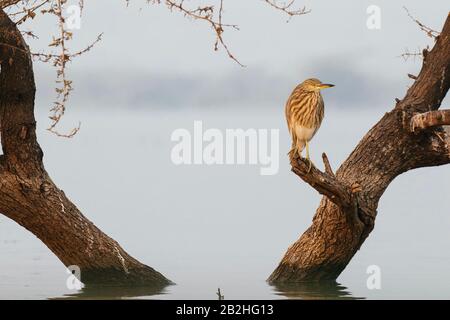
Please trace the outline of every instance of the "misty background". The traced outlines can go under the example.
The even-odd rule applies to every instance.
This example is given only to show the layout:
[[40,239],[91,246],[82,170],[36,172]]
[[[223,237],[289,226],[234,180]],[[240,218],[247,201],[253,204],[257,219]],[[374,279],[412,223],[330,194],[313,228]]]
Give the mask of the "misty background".
[[[402,98],[412,81],[406,74],[417,74],[421,66],[421,59],[403,61],[399,56],[406,51],[415,52],[434,43],[406,14],[403,6],[429,27],[440,31],[449,9],[445,1],[426,2],[420,1],[297,1],[312,12],[286,22],[287,17],[261,1],[225,0],[224,23],[238,23],[240,31],[228,30],[223,35],[231,51],[246,67],[242,68],[226,56],[223,50],[213,51],[214,35],[207,24],[187,19],[163,6],[134,1],[127,7],[124,1],[98,0],[86,1],[81,29],[74,32],[73,51],[82,49],[104,31],[104,39],[89,52],[69,64],[68,73],[74,88],[62,126],[69,129],[81,122],[81,131],[72,139],[61,139],[47,132],[49,109],[54,98],[55,69],[48,65],[35,62],[37,88],[36,111],[39,141],[43,149],[46,168],[53,180],[90,220],[120,243],[130,254],[161,272],[178,284],[151,298],[214,299],[219,286],[227,299],[256,299],[325,297],[323,292],[283,292],[266,284],[265,280],[277,265],[285,251],[309,225],[321,196],[291,172],[286,154],[290,146],[284,115],[284,103],[294,87],[306,78],[315,77],[337,86],[324,92],[326,115],[322,126],[311,145],[312,160],[321,168],[320,153],[326,151],[335,170],[342,163],[365,133],[393,106],[395,97]],[[338,280],[343,285],[331,292],[331,297],[396,298],[450,298],[448,271],[450,267],[449,238],[450,215],[443,201],[450,191],[450,170],[446,166],[415,170],[402,175],[393,182],[381,199],[375,229]],[[280,169],[276,176],[259,176],[259,166],[176,166],[170,161],[171,133],[178,128],[192,129],[194,120],[202,120],[205,128],[280,128]],[[0,214],[0,298],[50,298],[81,294],[68,290],[65,285],[67,274],[61,262],[34,236]],[[25,29],[32,27],[40,38],[29,42],[35,51],[44,50],[56,31],[56,20],[38,15]],[[376,264],[382,269],[382,290],[367,290],[367,267]],[[374,4],[381,8],[381,30],[368,30],[366,7]]]
[[[69,78],[74,81],[75,90],[69,108],[110,108],[119,104],[128,108],[176,108],[191,107],[215,108],[239,104],[242,108],[263,107],[281,110],[288,95],[297,84],[308,77],[315,77],[336,85],[333,94],[327,97],[327,105],[334,108],[390,108],[395,97],[401,98],[411,81],[406,73],[417,73],[421,65],[421,58],[411,58],[406,62],[399,56],[407,51],[416,52],[434,43],[407,15],[404,6],[423,23],[439,31],[448,13],[448,4],[444,1],[436,1],[431,4],[419,1],[343,1],[339,2],[321,1],[298,1],[298,5],[310,9],[311,13],[290,19],[283,13],[258,0],[246,1],[224,1],[224,23],[237,24],[241,30],[225,29],[224,38],[232,53],[247,67],[242,68],[228,57],[222,48],[216,53],[213,49],[215,35],[207,23],[187,18],[175,11],[171,12],[163,5],[149,5],[144,1],[131,1],[127,8],[125,1],[86,1],[80,30],[74,30],[74,39],[69,45],[73,52],[82,49],[95,40],[98,34],[104,33],[103,40],[89,52],[69,64]],[[23,28],[33,28],[40,39],[29,41],[35,51],[49,50],[47,46],[56,31],[56,21],[48,17],[38,17]],[[52,83],[55,79],[55,70],[49,65],[35,63],[39,93],[39,109],[51,103],[54,96]],[[366,27],[367,7],[374,4],[381,8],[381,30],[370,30]],[[199,2],[193,1],[191,5],[195,7]],[[209,2],[218,5],[218,0]]]

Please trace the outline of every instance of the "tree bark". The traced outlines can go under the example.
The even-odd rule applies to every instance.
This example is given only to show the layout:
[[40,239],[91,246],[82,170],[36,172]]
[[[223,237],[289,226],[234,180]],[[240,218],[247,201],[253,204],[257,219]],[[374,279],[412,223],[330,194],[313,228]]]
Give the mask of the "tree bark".
[[[398,101],[394,108],[383,117],[363,138],[334,175],[327,164],[326,156],[324,160],[327,170],[323,173],[314,168],[308,173],[308,165],[303,159],[291,158],[292,170],[301,178],[324,195],[313,219],[312,225],[287,251],[279,265],[268,279],[270,283],[277,284],[317,280],[335,280],[347,265],[374,227],[379,200],[388,186],[398,175],[415,168],[444,165],[450,163],[450,135],[440,125],[447,124],[443,115],[438,116],[438,109],[450,86],[450,14],[432,50],[423,52],[423,65],[420,73],[404,98]],[[433,116],[423,114],[430,111],[434,112]],[[420,118],[429,119],[427,121],[416,122]],[[417,123],[424,123],[423,127]]]
[[0,59],[1,63],[0,82],[0,111],[1,139],[3,154],[0,158],[0,212],[24,227],[38,237],[66,266],[77,265],[81,270],[81,281],[87,285],[99,284],[116,285],[141,285],[162,287],[170,283],[162,274],[136,260],[124,251],[117,242],[106,235],[87,219],[53,182],[45,170],[43,163],[43,153],[36,139],[36,122],[34,116],[35,82],[29,49],[16,26],[4,11],[0,8]]
[[411,131],[414,132],[421,130],[427,129],[431,127],[437,126],[450,125],[450,110],[434,110],[436,111],[431,111],[423,113],[420,113],[412,117],[411,122]]
[[0,9],[4,9],[10,6],[12,6],[19,3],[22,0],[0,0]]

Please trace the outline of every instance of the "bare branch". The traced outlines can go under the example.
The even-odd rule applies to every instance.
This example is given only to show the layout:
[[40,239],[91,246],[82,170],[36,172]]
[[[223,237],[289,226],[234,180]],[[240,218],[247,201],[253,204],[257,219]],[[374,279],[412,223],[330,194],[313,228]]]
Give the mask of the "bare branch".
[[326,153],[322,153],[322,157],[325,169],[325,173],[331,176],[335,177],[335,175],[332,169],[327,156]]
[[448,62],[450,58],[450,14],[448,14],[446,22],[444,25],[440,36],[436,38],[436,42],[432,50],[424,49],[422,53],[423,57],[423,62],[422,67],[414,82],[408,90],[406,96],[396,104],[395,109],[407,111],[406,118],[403,124],[405,129],[409,131],[410,118],[416,113],[423,113],[428,111],[437,110],[442,102],[450,86],[450,65]]
[[295,0],[290,0],[289,2],[285,3],[279,3],[279,1],[275,0],[263,0],[264,2],[268,4],[272,7],[283,12],[289,16],[289,19],[294,16],[296,16],[306,14],[310,12],[310,10],[307,10],[306,7],[300,8],[294,9],[296,8],[292,8],[295,2]]
[[406,7],[403,7],[407,14],[420,28],[423,31],[430,37],[436,39],[440,34],[440,32],[436,31],[420,22],[420,21],[412,16],[409,11]]
[[326,172],[332,172],[328,159],[325,153],[322,156],[324,161],[326,173],[320,171],[314,166],[310,166],[309,162],[306,160],[297,156],[292,156],[291,152],[290,159],[293,172],[310,185],[321,194],[328,197],[333,202],[337,205],[344,208],[348,208],[354,205],[353,197],[349,188],[336,179],[335,175]]
[[22,1],[23,0],[1,0],[0,3],[0,8],[3,9],[8,8],[6,7],[12,6]]
[[49,0],[44,0],[39,3],[35,4],[34,6],[28,7],[24,7],[22,10],[12,13],[11,16],[22,16],[17,22],[16,20],[16,25],[19,25],[26,21],[26,20],[30,18],[33,19],[36,15],[35,11],[36,11],[45,5],[49,3]]
[[[174,10],[180,12],[185,16],[192,19],[204,21],[209,24],[214,31],[216,38],[214,45],[214,50],[217,51],[220,45],[225,50],[229,58],[230,58],[241,66],[244,66],[232,53],[225,41],[224,42],[223,35],[224,31],[229,28],[239,30],[238,26],[235,24],[227,24],[222,22],[223,4],[223,0],[220,0],[220,5],[217,11],[213,5],[205,5],[194,8],[187,8],[184,0],[148,0],[148,2],[159,4],[164,1],[169,10]],[[131,0],[126,0],[128,5]]]
[[[31,56],[36,60],[47,63],[52,63],[57,70],[56,89],[57,97],[51,109],[51,123],[48,130],[59,136],[66,137],[71,137],[78,132],[79,126],[73,129],[67,134],[62,134],[58,132],[56,128],[65,113],[67,104],[72,88],[72,81],[68,79],[66,69],[67,63],[76,57],[90,50],[101,39],[101,35],[91,44],[84,49],[72,54],[68,49],[67,42],[71,41],[73,34],[66,27],[63,7],[67,4],[67,0],[0,0],[0,9],[8,8],[8,15],[14,19],[16,25],[22,24],[29,19],[34,19],[37,14],[49,14],[55,16],[58,21],[58,35],[54,37],[49,46],[58,50],[55,52],[39,52],[31,53]],[[222,48],[231,59],[241,66],[244,66],[235,56],[230,49],[223,36],[225,30],[230,29],[240,30],[236,24],[228,24],[223,22],[224,0],[219,0],[220,4],[218,8],[210,4],[203,4],[197,7],[187,6],[185,0],[147,0],[147,3],[160,4],[164,4],[170,10],[180,12],[186,17],[196,20],[205,21],[213,30],[215,35],[214,50],[216,51]],[[296,0],[290,0],[286,3],[281,3],[276,0],[263,0],[274,8],[283,12],[291,17],[308,13],[309,11],[304,8],[294,8],[294,4]],[[0,43],[0,46],[12,46],[19,51],[24,51],[20,48],[15,48],[13,44],[8,44]],[[84,0],[78,0],[82,12],[84,5]],[[23,33],[31,37],[37,37],[31,32]],[[131,0],[125,0],[128,6]]]
[[[236,24],[229,24],[223,23],[222,18],[224,7],[224,0],[220,0],[219,10],[212,5],[204,5],[193,9],[186,7],[184,0],[148,0],[148,2],[152,2],[158,4],[164,2],[169,9],[179,11],[187,17],[197,20],[201,20],[207,22],[214,31],[216,38],[214,45],[214,50],[217,51],[221,47],[224,49],[228,56],[230,58],[241,66],[244,66],[235,56],[229,48],[223,37],[223,34],[226,29],[230,29],[240,30]],[[296,9],[292,7],[297,0],[291,0],[287,3],[280,3],[276,0],[262,0],[274,8],[285,13],[291,17],[305,14],[311,12],[304,7]],[[131,0],[126,0],[128,4]]]
[[418,132],[430,128],[438,126],[450,125],[450,110],[434,110],[436,111],[431,111],[414,115],[411,119],[410,124],[410,128],[411,132]]
[[423,51],[420,50],[420,47],[417,51],[411,52],[410,52],[408,48],[405,48],[405,52],[398,56],[404,59],[406,61],[410,59],[411,57],[415,61],[416,58],[423,58]]

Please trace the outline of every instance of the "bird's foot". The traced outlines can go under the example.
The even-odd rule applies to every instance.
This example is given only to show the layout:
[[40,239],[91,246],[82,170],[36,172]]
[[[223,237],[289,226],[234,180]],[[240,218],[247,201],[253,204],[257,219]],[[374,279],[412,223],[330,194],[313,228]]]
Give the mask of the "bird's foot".
[[294,149],[290,149],[290,151],[286,154],[290,157],[291,157],[295,154],[295,150]]
[[307,173],[310,173],[311,170],[313,165],[312,161],[308,158],[305,158],[305,159],[308,163],[308,168]]
[[301,158],[301,156],[295,148],[292,148],[287,154],[291,160],[292,159]]

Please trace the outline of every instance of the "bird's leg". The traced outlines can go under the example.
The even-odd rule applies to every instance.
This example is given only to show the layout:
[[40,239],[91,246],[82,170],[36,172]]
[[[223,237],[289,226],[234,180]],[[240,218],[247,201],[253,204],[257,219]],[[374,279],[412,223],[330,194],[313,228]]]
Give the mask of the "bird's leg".
[[309,143],[310,142],[306,141],[306,159],[307,159],[309,163],[309,167],[307,172],[309,173],[312,167],[312,161],[310,160],[309,151]]
[[306,159],[309,161],[310,160],[309,155],[309,143],[310,142],[306,141]]

